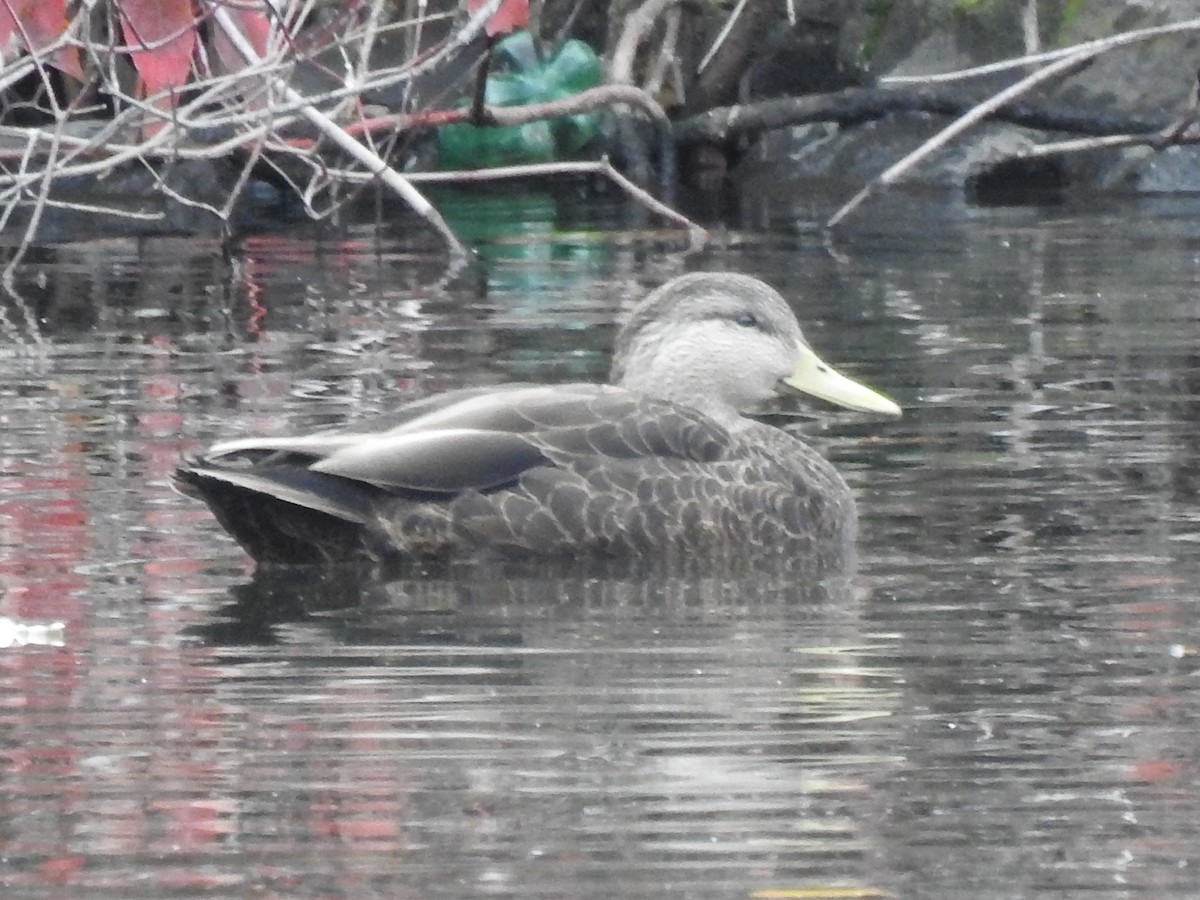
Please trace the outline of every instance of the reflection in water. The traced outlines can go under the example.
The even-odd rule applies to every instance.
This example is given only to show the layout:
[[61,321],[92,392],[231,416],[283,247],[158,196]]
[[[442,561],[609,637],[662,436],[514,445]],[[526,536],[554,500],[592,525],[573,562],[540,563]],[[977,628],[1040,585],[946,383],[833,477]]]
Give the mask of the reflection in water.
[[[263,782],[278,802],[272,813],[297,824],[293,840],[315,842],[327,832],[367,839],[361,852],[385,852],[407,883],[521,894],[529,887],[571,884],[579,896],[608,896],[614,865],[635,894],[667,884],[692,896],[725,896],[750,884],[788,886],[802,876],[845,880],[848,866],[868,884],[867,836],[872,780],[892,766],[888,719],[897,697],[897,674],[876,659],[894,652],[894,638],[862,633],[847,583],[811,586],[820,604],[791,584],[764,584],[754,580],[512,578],[498,581],[489,573],[463,573],[451,580],[408,580],[333,590],[292,573],[264,575],[234,591],[237,600],[201,631],[225,674],[220,692],[225,702],[256,711],[271,731],[286,729],[289,758],[307,767],[290,774],[310,789],[299,792]],[[241,749],[240,771],[262,764],[267,779],[277,764],[275,740],[259,738]]]
[[[186,629],[185,644],[98,649],[86,687],[43,685],[39,710],[0,712],[11,750],[7,789],[20,830],[7,844],[12,889],[45,882],[48,867],[77,889],[117,889],[116,873],[151,860],[158,884],[194,889],[346,891],[370,876],[424,895],[478,890],[527,895],[526,886],[571,884],[575,896],[609,896],[614,867],[635,895],[665,884],[691,896],[725,896],[748,885],[785,886],[816,877],[844,883],[849,870],[868,883],[872,780],[893,765],[890,714],[897,700],[897,673],[878,660],[894,653],[894,636],[863,634],[844,584],[818,586],[827,604],[808,605],[791,586],[736,581],[453,578],[368,585],[359,593],[289,573],[234,588],[235,601]],[[88,735],[28,743],[30,725],[52,714],[89,722]],[[54,858],[65,825],[79,866]],[[242,862],[231,868],[219,862],[231,845]],[[82,862],[100,856],[107,862],[99,873]],[[32,684],[7,682],[4,690],[32,690]],[[85,809],[82,827],[68,826]]]
[[14,646],[39,645],[63,646],[65,625],[61,622],[36,622],[20,621],[5,617],[0,617],[0,649],[6,649]]
[[[61,641],[0,644],[0,884],[4,896],[97,896],[926,897],[1187,897],[1196,894],[1200,621],[1194,613],[1200,554],[1195,214],[1191,206],[1075,211],[921,209],[915,202],[841,237],[834,258],[804,234],[811,217],[793,205],[755,208],[756,227],[731,230],[701,257],[684,261],[642,235],[600,241],[577,226],[600,208],[553,211],[528,227],[528,256],[487,245],[490,264],[440,285],[442,261],[383,229],[254,237],[229,259],[202,243],[165,239],[38,250],[21,286],[31,316],[6,307],[0,351],[0,627],[63,622]],[[863,536],[856,578],[824,581],[795,572],[697,576],[462,569],[447,577],[318,580],[302,572],[255,574],[201,508],[169,491],[167,476],[182,454],[226,433],[300,430],[373,412],[401,400],[470,383],[603,377],[612,329],[624,300],[686,267],[752,271],[803,301],[809,339],[864,380],[897,386],[907,417],[893,424],[847,416],[803,425],[860,492]]]
[[689,572],[631,571],[631,565],[622,563],[616,572],[604,572],[604,564],[593,564],[588,572],[573,570],[570,564],[465,562],[442,574],[401,577],[382,576],[372,567],[261,567],[249,583],[231,588],[233,599],[209,632],[196,632],[208,643],[272,644],[275,627],[284,622],[313,621],[330,627],[336,621],[367,620],[386,629],[393,639],[423,640],[428,627],[435,643],[448,637],[470,643],[491,643],[484,634],[469,638],[455,628],[465,622],[473,630],[495,624],[503,633],[511,620],[520,624],[530,618],[561,617],[637,618],[643,615],[713,615],[822,610],[837,611],[849,616],[855,605],[853,574],[810,577],[802,567],[780,567],[773,571],[713,573],[708,565]]

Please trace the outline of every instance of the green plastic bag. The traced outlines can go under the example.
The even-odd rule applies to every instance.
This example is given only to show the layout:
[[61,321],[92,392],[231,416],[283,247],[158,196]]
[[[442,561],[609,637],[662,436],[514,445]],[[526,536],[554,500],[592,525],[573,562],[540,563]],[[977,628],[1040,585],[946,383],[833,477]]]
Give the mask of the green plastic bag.
[[[481,127],[465,124],[444,125],[438,132],[439,164],[442,169],[481,168],[523,163],[550,162],[577,151],[599,134],[599,117],[591,112],[517,126]],[[485,88],[485,100],[488,105],[510,106],[554,100],[600,85],[603,77],[601,62],[592,49],[581,40],[566,41],[554,56],[544,61],[539,60],[530,34],[522,30],[497,43],[493,57],[497,71],[489,75]]]

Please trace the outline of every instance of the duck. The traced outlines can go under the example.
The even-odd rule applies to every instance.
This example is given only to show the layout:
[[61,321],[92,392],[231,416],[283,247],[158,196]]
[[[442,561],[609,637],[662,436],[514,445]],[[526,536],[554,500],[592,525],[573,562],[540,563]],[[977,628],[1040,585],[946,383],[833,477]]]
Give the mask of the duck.
[[420,567],[471,557],[638,560],[803,558],[830,548],[845,548],[857,538],[857,514],[853,494],[840,473],[819,451],[794,434],[749,415],[778,396],[808,395],[844,408],[891,417],[902,414],[896,402],[826,365],[810,346],[790,305],[776,290],[753,276],[727,272],[695,272],[670,279],[635,304],[617,333],[609,383],[518,383],[458,389],[415,400],[380,416],[309,434],[239,437],[219,442],[179,465],[172,479],[178,490],[207,504],[219,523],[260,566],[385,561]]

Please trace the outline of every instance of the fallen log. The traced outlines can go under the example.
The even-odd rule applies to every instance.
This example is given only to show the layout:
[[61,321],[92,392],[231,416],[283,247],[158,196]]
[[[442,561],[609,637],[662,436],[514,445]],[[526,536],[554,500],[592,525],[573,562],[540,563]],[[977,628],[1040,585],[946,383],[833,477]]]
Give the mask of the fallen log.
[[[834,122],[843,126],[852,126],[898,113],[926,113],[950,117],[962,116],[988,98],[988,94],[938,87],[896,89],[873,87],[843,89],[832,93],[775,99],[712,109],[676,122],[672,131],[676,142],[680,146],[702,143],[723,143],[736,136],[751,136],[769,130],[819,122]],[[1164,131],[1174,118],[1167,114],[1142,114],[1097,110],[1084,110],[1049,101],[1023,100],[1007,105],[991,113],[989,119],[1040,130],[1095,136],[1117,134],[1146,134]]]

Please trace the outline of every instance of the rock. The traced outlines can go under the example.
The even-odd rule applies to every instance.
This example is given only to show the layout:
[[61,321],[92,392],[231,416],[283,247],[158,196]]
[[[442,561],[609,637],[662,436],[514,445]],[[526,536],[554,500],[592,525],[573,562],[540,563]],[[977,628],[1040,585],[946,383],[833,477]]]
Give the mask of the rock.
[[1135,155],[1133,151],[1127,151],[1125,168],[1114,167],[1110,174],[1113,182],[1106,187],[1129,189],[1141,193],[1191,193],[1200,192],[1200,148],[1193,146],[1173,146],[1156,153],[1149,148],[1142,148],[1140,156]]
[[[1047,87],[1033,96],[1103,113],[1113,112],[1174,114],[1182,111],[1195,81],[1196,60],[1200,57],[1200,32],[1154,39],[1106,52],[1083,70]],[[1040,23],[1041,49],[1070,46],[1128,31],[1200,16],[1199,0],[1092,0],[1085,4],[1076,4],[1058,20],[1043,19]],[[1158,188],[1200,190],[1199,167],[1179,164],[1193,155],[1189,149],[1172,155],[1179,159],[1173,164],[1163,165],[1144,145],[1123,150],[1062,155],[1055,161],[1068,185],[1085,189],[1154,185]],[[994,32],[980,31],[980,22],[966,13],[956,16],[942,35],[951,35],[959,54],[949,61],[953,66],[980,65],[1020,52],[1020,17],[1024,3],[1015,1],[979,5],[979,17],[987,16]],[[1038,143],[1069,137],[1069,135],[1037,135]],[[912,71],[912,58],[898,63],[896,71]],[[928,45],[913,47],[912,57],[929,51]]]
[[[1093,0],[1080,4],[1039,4],[1041,20],[1029,20],[1026,0],[965,4],[951,0],[897,0],[873,18],[869,8],[839,22],[844,34],[861,34],[869,71],[885,85],[893,77],[947,73],[1018,57],[1028,52],[1070,46],[1123,32],[1200,17],[1200,0]],[[1065,154],[1030,163],[1016,158],[1025,147],[1077,136],[1042,132],[988,122],[970,130],[906,176],[906,181],[973,189],[983,183],[1000,190],[1008,182],[1014,191],[1035,184],[1070,190],[1200,191],[1200,149],[1179,147],[1156,153],[1143,144],[1124,149]],[[1186,110],[1200,55],[1200,31],[1166,36],[1107,51],[1085,68],[1024,98],[1109,114],[1177,116]],[[798,175],[866,183],[949,122],[949,118],[902,112],[851,129],[794,128],[764,135],[738,168],[747,178],[769,162],[794,166]],[[959,83],[986,98],[1029,72],[1012,69]],[[1044,15],[1047,6],[1058,10],[1054,16]],[[1034,30],[1038,40],[1026,48]]]
[[[745,157],[734,173],[739,186],[748,191],[769,190],[782,179],[800,183],[838,185],[845,198],[923,143],[945,125],[942,118],[914,113],[888,117],[840,132],[835,126],[815,125],[765,135],[758,152]],[[1058,197],[1065,179],[1059,165],[1053,160],[1025,161],[1020,154],[1035,143],[1036,133],[999,124],[985,123],[933,154],[906,175],[902,183],[909,187],[955,189],[979,203],[1005,205]]]

